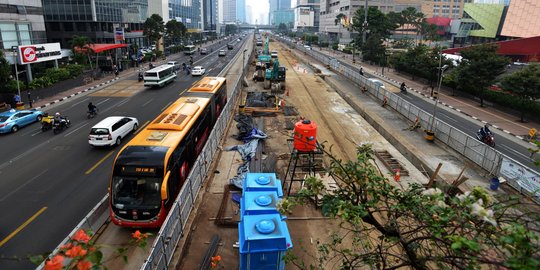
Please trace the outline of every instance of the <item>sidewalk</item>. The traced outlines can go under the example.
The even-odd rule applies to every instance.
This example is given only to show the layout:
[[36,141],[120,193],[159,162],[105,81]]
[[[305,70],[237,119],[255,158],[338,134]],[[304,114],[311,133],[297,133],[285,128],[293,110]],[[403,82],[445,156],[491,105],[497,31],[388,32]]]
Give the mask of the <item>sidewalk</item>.
[[[480,121],[479,128],[484,124],[488,123],[497,129],[514,136],[522,140],[527,140],[530,128],[534,128],[540,132],[540,119],[525,119],[529,122],[523,123],[519,121],[520,116],[500,111],[492,107],[481,107],[477,101],[457,95],[453,96],[451,91],[441,88],[439,95],[440,104],[464,114],[476,120]],[[364,72],[382,78],[398,87],[401,82],[405,82],[409,89],[426,98],[430,99],[431,86],[423,83],[421,79],[413,80],[408,76],[399,73],[393,69],[388,68],[384,68],[384,76],[381,67],[372,65],[355,58],[356,63],[352,64],[352,56],[338,51],[329,51],[326,49],[321,50],[314,47],[313,49],[351,65],[359,68],[362,67]]]

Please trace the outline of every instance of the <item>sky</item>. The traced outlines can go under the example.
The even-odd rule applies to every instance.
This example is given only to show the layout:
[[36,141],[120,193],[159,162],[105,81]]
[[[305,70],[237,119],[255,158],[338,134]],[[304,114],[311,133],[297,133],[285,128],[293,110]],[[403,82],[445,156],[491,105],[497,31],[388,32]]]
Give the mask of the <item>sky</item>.
[[268,0],[246,0],[246,6],[251,6],[252,10],[254,16],[250,22],[254,24],[256,19],[258,20],[258,24],[261,24],[260,17],[261,19],[261,15],[265,21],[264,20],[265,25],[268,21],[268,18],[269,4]]

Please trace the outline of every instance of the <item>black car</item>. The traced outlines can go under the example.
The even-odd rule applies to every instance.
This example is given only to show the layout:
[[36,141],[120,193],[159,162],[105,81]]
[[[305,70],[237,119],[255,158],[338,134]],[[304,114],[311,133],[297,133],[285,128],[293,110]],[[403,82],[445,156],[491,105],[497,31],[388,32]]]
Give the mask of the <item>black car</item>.
[[231,50],[234,48],[234,44],[230,43],[228,43],[227,46],[228,49]]

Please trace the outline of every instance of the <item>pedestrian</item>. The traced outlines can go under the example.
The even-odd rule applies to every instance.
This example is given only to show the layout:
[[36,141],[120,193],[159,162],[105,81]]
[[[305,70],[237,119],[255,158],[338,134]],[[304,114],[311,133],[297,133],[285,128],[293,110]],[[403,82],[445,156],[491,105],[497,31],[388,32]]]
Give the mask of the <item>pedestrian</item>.
[[115,65],[113,65],[113,69],[114,71],[115,77],[119,77],[118,76],[119,71],[117,66]]
[[364,76],[363,68],[361,67],[360,66],[359,73],[361,76]]
[[29,107],[32,108],[33,106],[32,98],[31,97],[31,93],[29,89],[27,92],[28,101],[29,103]]
[[14,100],[16,104],[19,103],[20,103],[21,99],[19,95],[17,94],[14,95]]

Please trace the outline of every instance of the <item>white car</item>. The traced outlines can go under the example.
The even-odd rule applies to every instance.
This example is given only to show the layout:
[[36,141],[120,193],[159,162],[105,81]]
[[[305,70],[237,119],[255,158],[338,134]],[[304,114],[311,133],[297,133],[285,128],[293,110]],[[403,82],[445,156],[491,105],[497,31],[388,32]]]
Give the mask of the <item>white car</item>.
[[201,66],[195,66],[191,71],[192,76],[201,76],[205,74],[205,69]]
[[110,146],[119,145],[124,138],[131,132],[136,131],[139,125],[139,123],[137,119],[133,117],[117,116],[112,116],[106,118],[95,125],[91,128],[90,133],[88,137],[88,141],[90,145],[95,146]]
[[385,87],[384,83],[380,80],[372,78],[369,78],[368,81],[375,85],[377,87],[382,87],[380,88],[385,89]]
[[218,55],[219,57],[224,56],[226,56],[226,51],[224,50],[219,50]]
[[304,48],[308,49],[306,50],[311,50],[311,46],[309,45],[304,45]]

